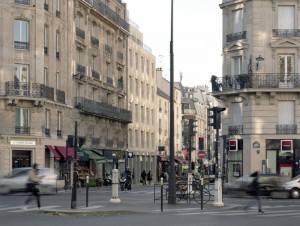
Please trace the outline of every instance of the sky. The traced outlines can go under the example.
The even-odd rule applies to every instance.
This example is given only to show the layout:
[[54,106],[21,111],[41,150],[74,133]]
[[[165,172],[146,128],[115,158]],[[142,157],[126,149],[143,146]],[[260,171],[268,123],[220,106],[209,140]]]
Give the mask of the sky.
[[[191,87],[201,85],[208,85],[211,89],[210,79],[211,75],[222,76],[222,11],[219,6],[223,0],[173,0],[173,41],[174,63],[174,82],[180,81],[180,75],[182,72],[182,85]],[[156,57],[156,67],[162,67],[163,71],[163,76],[170,81],[170,51],[171,29],[171,0],[123,0],[123,3],[127,3],[127,8],[129,12],[129,18],[138,25],[139,29],[143,34],[144,44],[151,48],[153,53]]]

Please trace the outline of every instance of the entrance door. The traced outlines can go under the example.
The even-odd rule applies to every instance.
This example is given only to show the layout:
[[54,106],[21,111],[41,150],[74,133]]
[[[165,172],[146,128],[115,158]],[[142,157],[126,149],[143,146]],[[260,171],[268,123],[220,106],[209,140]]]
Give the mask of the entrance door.
[[31,151],[15,150],[13,150],[12,153],[12,167],[15,168],[27,167],[31,167]]

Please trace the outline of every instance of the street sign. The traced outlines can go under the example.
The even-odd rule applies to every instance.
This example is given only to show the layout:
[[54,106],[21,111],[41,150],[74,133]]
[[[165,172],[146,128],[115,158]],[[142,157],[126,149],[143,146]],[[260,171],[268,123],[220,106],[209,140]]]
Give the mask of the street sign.
[[206,155],[205,151],[201,150],[199,150],[198,153],[198,157],[199,159],[203,159],[207,156]]

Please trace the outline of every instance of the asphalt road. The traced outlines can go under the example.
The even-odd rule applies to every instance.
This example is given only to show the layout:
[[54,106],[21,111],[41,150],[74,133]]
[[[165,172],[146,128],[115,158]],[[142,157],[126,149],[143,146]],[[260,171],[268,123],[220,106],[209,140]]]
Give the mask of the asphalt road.
[[[160,208],[160,202],[153,204],[153,187],[143,187],[139,186],[130,191],[119,192],[119,196],[123,203],[128,203],[128,212],[132,207],[134,203],[138,211],[114,214],[94,215],[70,215],[52,212],[52,213],[37,210],[35,201],[30,203],[29,210],[25,212],[19,209],[27,196],[24,194],[19,194],[4,196],[0,196],[0,226],[10,225],[15,226],[27,225],[34,226],[36,225],[51,226],[69,225],[76,226],[102,225],[107,226],[134,226],[190,226],[199,225],[210,226],[215,225],[230,226],[234,225],[249,226],[268,226],[299,225],[300,215],[300,200],[284,199],[262,199],[264,214],[258,214],[255,200],[247,198],[234,198],[224,197],[224,202],[225,206],[221,208],[216,208],[211,204],[205,205],[203,210],[200,209],[200,205],[194,203],[186,204],[168,205],[165,201],[163,212]],[[69,208],[71,205],[71,191],[64,192],[62,191],[57,194],[52,195],[42,196],[42,203],[43,209],[50,209],[54,210],[64,208]],[[90,189],[89,194],[89,207],[91,211],[94,208],[98,210],[102,207],[105,212],[105,207],[111,197],[111,192],[110,187],[101,187],[100,190],[96,189]],[[81,189],[77,194],[77,204],[79,208],[85,207],[86,203],[86,196],[85,189]],[[254,205],[247,212],[243,211],[243,207],[249,203]]]

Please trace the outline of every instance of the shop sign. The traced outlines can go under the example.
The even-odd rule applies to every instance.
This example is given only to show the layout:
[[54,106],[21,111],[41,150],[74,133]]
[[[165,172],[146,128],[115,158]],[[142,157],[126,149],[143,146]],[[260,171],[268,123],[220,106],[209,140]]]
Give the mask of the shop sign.
[[281,151],[284,152],[292,152],[293,150],[293,141],[291,140],[281,140]]
[[11,140],[10,143],[12,145],[36,145],[36,142],[34,141],[21,141]]
[[229,151],[238,151],[238,141],[236,140],[229,140]]

